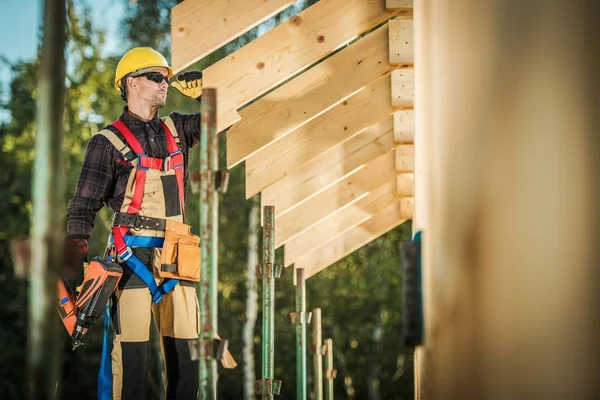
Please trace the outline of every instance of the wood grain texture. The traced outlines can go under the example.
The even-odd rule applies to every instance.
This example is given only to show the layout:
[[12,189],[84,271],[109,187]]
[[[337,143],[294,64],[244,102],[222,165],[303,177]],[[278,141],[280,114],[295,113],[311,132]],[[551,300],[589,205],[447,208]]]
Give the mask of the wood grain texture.
[[361,247],[406,221],[402,216],[400,203],[396,202],[391,204],[371,218],[342,235],[328,242],[324,245],[308,253],[306,253],[295,260],[294,265],[297,268],[304,268],[307,277],[313,276],[317,273]]
[[206,69],[203,73],[204,86],[218,88],[218,123],[217,128],[219,132],[236,122],[232,112],[263,94],[358,36],[393,16],[395,12],[386,10],[383,0],[329,0],[318,2],[235,52]]
[[390,57],[389,61],[391,65],[414,65],[414,56],[413,19],[397,18],[396,19],[389,21],[389,31]]
[[363,130],[392,114],[390,76],[387,74],[364,89],[292,133],[275,142],[246,160],[246,194],[248,199],[271,184],[303,166],[314,158],[324,153],[354,136]]
[[323,219],[362,199],[378,187],[387,182],[396,178],[394,163],[395,152],[392,150],[368,163],[362,168],[294,209],[276,218],[275,236],[276,240],[274,244],[278,247],[305,231]]
[[367,196],[356,203],[321,221],[316,225],[307,230],[300,235],[286,243],[284,247],[284,263],[286,267],[294,263],[297,258],[318,248],[366,221],[378,213],[384,208],[398,200],[395,181],[391,180],[382,185],[371,192]]
[[392,118],[388,116],[387,118],[372,126],[345,142],[312,160],[303,167],[298,169],[264,189],[261,194],[261,204],[266,205],[274,205],[277,213],[281,214],[309,199],[345,177],[375,158],[388,152],[395,147]]
[[203,58],[227,43],[253,28],[285,8],[293,4],[296,0],[186,0],[171,9],[171,41],[172,67],[175,73],[179,72],[195,62]]
[[389,64],[389,36],[387,24],[358,41],[281,86],[241,111],[241,121],[232,126],[227,135],[227,165],[231,168],[263,148],[273,141],[279,139],[313,119],[380,77],[392,70]]

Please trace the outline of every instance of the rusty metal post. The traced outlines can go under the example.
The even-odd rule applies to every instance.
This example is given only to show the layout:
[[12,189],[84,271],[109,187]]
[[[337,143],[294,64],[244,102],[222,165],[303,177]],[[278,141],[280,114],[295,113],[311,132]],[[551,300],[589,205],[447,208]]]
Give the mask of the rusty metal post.
[[313,367],[313,380],[314,400],[323,400],[323,375],[322,354],[323,356],[322,347],[321,316],[321,308],[315,308],[312,313],[312,333]]
[[200,146],[200,229],[201,244],[201,280],[197,288],[201,314],[200,355],[199,375],[200,381],[200,400],[215,400],[217,395],[217,370],[215,348],[214,344],[217,330],[217,291],[218,269],[218,194],[216,190],[214,178],[218,167],[218,139],[216,133],[216,89],[207,88],[203,89],[202,104],[201,135]]
[[325,379],[326,377],[325,398],[327,400],[334,400],[334,380],[336,376],[337,371],[333,367],[333,340],[330,338],[325,340],[325,351],[326,355],[325,364]]
[[57,383],[60,377],[60,360],[59,319],[55,312],[58,272],[63,260],[64,238],[62,228],[64,224],[63,216],[65,207],[64,184],[64,175],[62,171],[62,147],[65,79],[66,7],[66,0],[45,0],[44,33],[41,56],[37,106],[37,128],[33,188],[33,214],[31,232],[31,248],[32,260],[30,273],[29,302],[28,380],[29,386],[29,399],[51,399],[57,397]]
[[297,283],[296,288],[296,311],[293,315],[293,320],[296,330],[296,361],[297,383],[297,400],[306,400],[307,396],[307,349],[306,338],[307,340],[306,325],[311,317],[306,314],[306,299],[305,272],[303,268],[296,268]]
[[281,386],[281,381],[274,380],[274,308],[275,278],[280,277],[281,265],[275,264],[275,225],[274,227],[275,214],[273,206],[265,206],[263,209],[263,264],[257,266],[257,272],[258,278],[262,280],[262,379],[256,382],[257,394],[260,394],[263,400],[271,400],[279,393]]

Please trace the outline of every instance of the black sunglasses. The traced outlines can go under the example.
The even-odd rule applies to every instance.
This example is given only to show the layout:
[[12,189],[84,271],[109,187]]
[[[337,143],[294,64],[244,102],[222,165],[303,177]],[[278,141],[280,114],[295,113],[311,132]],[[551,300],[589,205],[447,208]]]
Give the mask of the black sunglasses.
[[136,76],[136,77],[140,77],[144,76],[145,77],[149,80],[159,84],[164,80],[165,82],[169,83],[168,78],[168,76],[166,76],[159,72],[147,72]]

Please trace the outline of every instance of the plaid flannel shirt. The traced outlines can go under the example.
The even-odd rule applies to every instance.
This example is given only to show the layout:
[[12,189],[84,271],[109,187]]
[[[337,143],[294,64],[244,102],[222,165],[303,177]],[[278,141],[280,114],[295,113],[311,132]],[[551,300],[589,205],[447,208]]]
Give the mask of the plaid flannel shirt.
[[[75,193],[67,210],[67,237],[71,239],[83,239],[87,244],[93,227],[96,214],[105,205],[109,206],[114,212],[120,211],[124,198],[127,183],[132,167],[103,135],[94,135],[89,141],[85,153],[82,168],[77,183]],[[143,121],[133,114],[125,107],[120,118],[139,141],[141,146],[147,155],[158,158],[165,158],[169,155],[165,133],[160,123],[158,112],[151,121]],[[200,141],[200,113],[189,115],[173,112],[169,114],[175,125],[181,142],[180,149],[184,158],[185,182],[187,187],[187,180],[188,150]],[[126,142],[121,135],[117,134],[125,144]]]

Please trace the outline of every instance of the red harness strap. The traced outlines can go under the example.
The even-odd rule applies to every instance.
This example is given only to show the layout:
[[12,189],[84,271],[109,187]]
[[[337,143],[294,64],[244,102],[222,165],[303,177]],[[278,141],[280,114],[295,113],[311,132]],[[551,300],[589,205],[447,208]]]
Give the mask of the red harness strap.
[[[138,165],[136,170],[134,194],[126,212],[130,214],[138,214],[142,206],[147,169],[157,169],[167,171],[174,168],[178,186],[181,205],[181,212],[184,213],[184,194],[185,196],[183,168],[184,164],[183,156],[179,150],[174,137],[166,125],[161,120],[161,124],[165,131],[167,139],[168,150],[170,154],[165,160],[150,157],[145,154],[139,142],[127,126],[120,120],[116,120],[112,125],[122,134],[128,144],[138,157]],[[127,247],[124,240],[124,236],[130,228],[122,226],[117,226],[113,228],[113,239],[117,253],[123,261],[129,257],[130,253],[126,255]]]

